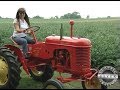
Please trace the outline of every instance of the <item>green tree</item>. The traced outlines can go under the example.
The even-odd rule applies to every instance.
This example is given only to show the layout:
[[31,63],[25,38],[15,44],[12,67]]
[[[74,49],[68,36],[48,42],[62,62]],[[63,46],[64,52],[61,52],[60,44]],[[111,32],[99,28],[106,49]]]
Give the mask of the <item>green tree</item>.
[[55,16],[55,19],[59,19],[59,17],[57,16]]
[[87,15],[86,19],[89,19],[90,17],[91,16]]
[[59,17],[57,16],[53,16],[55,17],[50,17],[50,19],[59,19]]
[[37,16],[32,17],[35,18],[44,19],[44,17],[41,17],[37,15]]
[[65,14],[59,18],[63,19],[77,19],[81,18],[81,16],[79,12],[72,12],[74,13],[69,13]]
[[112,18],[109,16],[107,16],[107,18]]

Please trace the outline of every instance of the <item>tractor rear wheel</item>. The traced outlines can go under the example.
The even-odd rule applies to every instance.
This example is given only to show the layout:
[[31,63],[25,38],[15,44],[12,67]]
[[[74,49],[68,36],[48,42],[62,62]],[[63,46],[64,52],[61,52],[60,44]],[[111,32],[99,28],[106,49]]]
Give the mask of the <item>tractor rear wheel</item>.
[[107,89],[107,86],[104,85],[100,83],[100,82],[97,76],[95,76],[90,80],[82,81],[82,85],[83,89]]
[[42,65],[44,66],[40,66],[30,69],[29,70],[30,73],[32,78],[36,81],[46,82],[47,80],[52,78],[54,72],[51,66],[49,65]]
[[63,85],[60,81],[56,80],[50,79],[47,81],[46,82],[43,87],[43,89],[64,89],[64,86]]
[[13,52],[8,49],[9,48],[3,47],[1,47],[0,50],[0,89],[15,89],[19,84],[20,78],[21,80],[20,75],[21,72],[19,64],[17,60],[17,57],[12,53]]

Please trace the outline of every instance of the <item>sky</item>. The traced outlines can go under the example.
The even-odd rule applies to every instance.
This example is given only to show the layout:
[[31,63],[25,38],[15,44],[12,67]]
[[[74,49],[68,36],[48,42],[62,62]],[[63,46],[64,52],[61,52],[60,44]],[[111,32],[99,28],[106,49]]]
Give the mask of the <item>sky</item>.
[[8,17],[9,18],[15,18],[17,10],[19,9],[17,8],[23,7],[25,8],[27,13],[29,17],[33,17],[38,15],[47,19],[48,18],[52,17],[57,16],[59,17],[64,15],[65,14],[75,12],[73,11],[79,12],[82,18],[86,18],[88,14],[91,17],[89,18],[105,17],[109,16],[114,17],[120,17],[120,1],[0,1],[0,16],[4,18]]

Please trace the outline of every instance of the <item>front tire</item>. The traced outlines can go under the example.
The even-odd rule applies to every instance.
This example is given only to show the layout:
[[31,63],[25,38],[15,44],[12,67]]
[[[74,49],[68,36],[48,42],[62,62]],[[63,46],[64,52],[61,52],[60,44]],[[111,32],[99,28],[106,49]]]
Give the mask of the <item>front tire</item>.
[[29,71],[31,75],[32,78],[36,81],[46,82],[47,80],[52,78],[54,72],[51,66],[50,65],[47,65],[43,66],[39,66],[32,69],[29,69]]
[[64,89],[64,86],[63,85],[60,81],[56,80],[50,79],[47,81],[46,82],[43,87],[43,89]]
[[19,84],[20,78],[21,80],[20,76],[21,70],[20,71],[19,61],[18,63],[17,58],[12,52],[12,50],[11,52],[8,48],[4,47],[1,47],[0,50],[0,89],[15,89]]
[[83,89],[107,89],[107,86],[104,85],[100,83],[100,82],[97,76],[95,76],[90,80],[88,80],[82,81],[82,85]]

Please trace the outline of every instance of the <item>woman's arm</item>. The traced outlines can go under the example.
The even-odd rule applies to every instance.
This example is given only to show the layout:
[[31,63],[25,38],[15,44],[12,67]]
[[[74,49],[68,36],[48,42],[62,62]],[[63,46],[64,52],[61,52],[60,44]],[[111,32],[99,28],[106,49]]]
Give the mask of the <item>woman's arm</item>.
[[24,30],[19,28],[19,23],[17,21],[15,24],[14,22],[14,27],[17,32],[20,33],[26,31]]

